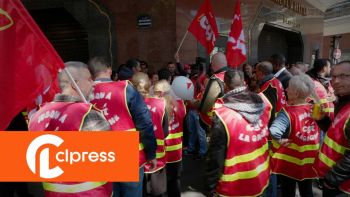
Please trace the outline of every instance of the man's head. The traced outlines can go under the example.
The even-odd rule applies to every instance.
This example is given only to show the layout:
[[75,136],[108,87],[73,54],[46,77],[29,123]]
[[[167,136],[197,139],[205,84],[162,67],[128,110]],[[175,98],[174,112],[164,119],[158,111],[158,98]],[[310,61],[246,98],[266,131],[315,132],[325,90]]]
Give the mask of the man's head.
[[158,71],[158,73],[159,80],[167,80],[170,84],[171,80],[171,74],[169,70],[165,68],[161,69]]
[[[85,97],[87,99],[90,95],[92,90],[93,82],[91,75],[86,64],[82,62],[71,61],[65,63],[65,67],[67,68],[70,73]],[[63,94],[74,96],[79,96],[78,91],[73,85],[65,71],[61,71],[58,76],[59,81],[59,85],[61,89]]]
[[133,71],[133,73],[140,72],[141,72],[141,68],[140,63],[137,59],[129,59],[126,63],[127,67]]
[[93,79],[100,78],[110,78],[112,74],[112,72],[111,65],[107,62],[106,58],[102,57],[95,57],[91,59],[88,64],[88,68],[90,71],[92,75]]
[[258,81],[263,80],[264,77],[273,73],[273,67],[271,63],[266,61],[262,62],[256,65],[255,72],[256,77]]
[[269,60],[272,63],[273,67],[273,72],[278,72],[281,68],[285,67],[286,59],[284,55],[280,54],[275,54],[271,56]]
[[140,61],[141,72],[143,72],[147,74],[148,72],[148,63],[145,61]]
[[331,82],[333,89],[334,87],[334,92],[337,96],[341,96],[341,97],[345,96],[350,95],[350,61],[343,61],[333,66],[331,71],[331,75],[332,79]]
[[167,64],[167,68],[169,71],[172,76],[175,72],[176,67],[174,62],[168,62]]
[[302,73],[306,73],[307,72],[309,68],[307,66],[304,62],[296,62],[294,66],[299,69]]
[[138,91],[139,93],[145,97],[149,94],[149,90],[151,85],[151,82],[147,74],[146,74],[142,72],[138,72],[134,74],[131,80],[131,81]]
[[239,87],[245,86],[244,77],[244,72],[238,69],[228,69],[225,73],[224,77],[225,87],[225,91],[227,92]]
[[314,61],[314,64],[312,70],[313,73],[324,77],[329,77],[330,75],[331,68],[331,64],[329,60],[327,59],[318,59]]
[[227,60],[225,54],[221,52],[219,52],[214,55],[213,55],[211,63],[211,68],[213,72],[215,72],[221,69],[222,68],[227,66]]

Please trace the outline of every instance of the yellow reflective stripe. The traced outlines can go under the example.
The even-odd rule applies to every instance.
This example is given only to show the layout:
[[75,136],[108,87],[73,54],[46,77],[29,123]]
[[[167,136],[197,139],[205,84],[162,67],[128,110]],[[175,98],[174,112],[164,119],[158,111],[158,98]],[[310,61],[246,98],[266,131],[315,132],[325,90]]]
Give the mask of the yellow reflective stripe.
[[319,144],[310,145],[298,146],[297,144],[293,143],[290,144],[286,147],[297,151],[300,152],[310,151],[315,150],[319,150]]
[[282,160],[301,166],[307,164],[313,164],[315,159],[316,158],[306,158],[301,160],[295,157],[294,157],[287,155],[279,153],[275,153],[273,156],[273,158]]
[[330,168],[336,164],[337,163],[325,155],[321,152],[319,154],[319,159],[325,164],[329,167],[330,167]]
[[52,192],[65,193],[75,193],[82,192],[94,189],[103,185],[107,183],[108,182],[86,182],[70,185],[64,184],[60,184],[44,182],[43,184],[44,190]]
[[161,158],[165,156],[165,152],[160,152],[162,153],[156,153],[156,157],[157,159]]
[[164,140],[157,139],[156,142],[157,140],[157,145],[164,145]]
[[258,176],[259,174],[267,169],[268,169],[269,163],[269,159],[268,159],[262,164],[261,164],[254,169],[249,171],[245,171],[237,172],[233,174],[226,175],[222,175],[220,179],[222,180],[220,181],[235,181],[241,179],[250,179]]
[[321,110],[324,112],[334,112],[334,108],[325,108]]
[[139,143],[139,151],[144,149],[144,147],[143,143]]
[[240,163],[251,161],[264,154],[268,150],[268,146],[267,142],[264,146],[250,153],[237,156],[236,156],[230,159],[226,160],[225,161],[225,166],[232,166],[237,164]]
[[183,136],[183,132],[178,132],[180,133],[174,133],[170,134],[165,138],[169,140],[170,139],[174,139],[179,138]]
[[322,104],[329,102],[328,101],[327,99],[321,99],[319,100],[321,105]]
[[347,148],[339,144],[330,138],[329,138],[327,134],[326,137],[324,139],[324,143],[329,147],[335,151],[341,154],[344,154],[347,149]]
[[166,151],[173,151],[178,150],[182,148],[182,142],[179,144],[170,146],[166,146]]

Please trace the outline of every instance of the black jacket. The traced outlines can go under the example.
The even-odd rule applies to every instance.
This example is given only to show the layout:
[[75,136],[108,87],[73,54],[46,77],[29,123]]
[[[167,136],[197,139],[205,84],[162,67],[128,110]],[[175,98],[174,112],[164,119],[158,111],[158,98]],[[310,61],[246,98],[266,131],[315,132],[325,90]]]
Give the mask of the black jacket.
[[289,81],[292,76],[292,75],[286,68],[277,78],[282,84],[282,85],[285,91],[287,89],[289,82]]
[[[336,165],[325,175],[325,182],[329,185],[335,187],[337,187],[343,182],[350,179],[350,150],[346,150],[342,159],[338,161]],[[349,103],[350,95],[344,97],[340,97],[335,107],[335,117],[342,107]],[[350,145],[350,121],[347,121],[345,127],[344,126],[345,131],[345,135],[346,135],[349,147]],[[350,114],[348,118],[350,119]]]

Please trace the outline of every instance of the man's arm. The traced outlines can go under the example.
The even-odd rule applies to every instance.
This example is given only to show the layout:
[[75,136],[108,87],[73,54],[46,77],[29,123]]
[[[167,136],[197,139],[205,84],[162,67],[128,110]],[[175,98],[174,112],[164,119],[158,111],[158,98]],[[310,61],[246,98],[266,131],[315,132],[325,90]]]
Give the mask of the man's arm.
[[[339,161],[337,163],[325,176],[325,180],[326,184],[330,186],[337,187],[343,182],[350,179],[350,150],[346,150],[342,159]],[[346,122],[345,129],[345,133],[347,140],[349,146],[350,144],[350,121],[348,120]]]
[[271,137],[276,140],[279,140],[288,136],[289,134],[290,123],[289,120],[287,113],[286,113],[283,108],[279,113],[275,120],[273,122],[270,128],[269,129]]
[[155,159],[156,155],[156,147],[157,149],[156,138],[153,129],[153,125],[150,113],[142,97],[131,84],[128,84],[126,90],[126,94],[127,104],[134,123],[136,128],[140,133],[140,140],[143,144],[146,155],[147,160],[150,160]]
[[199,109],[200,112],[207,113],[214,105],[217,99],[222,91],[222,88],[219,83],[216,79],[210,79],[207,86],[206,87],[204,92],[203,97],[200,104]]
[[211,130],[211,135],[212,133],[210,140],[206,163],[205,182],[205,187],[204,187],[207,196],[211,196],[211,195],[215,190],[217,184],[223,172],[224,164],[226,156],[227,138],[224,126],[223,125],[217,116],[213,115],[213,126]]

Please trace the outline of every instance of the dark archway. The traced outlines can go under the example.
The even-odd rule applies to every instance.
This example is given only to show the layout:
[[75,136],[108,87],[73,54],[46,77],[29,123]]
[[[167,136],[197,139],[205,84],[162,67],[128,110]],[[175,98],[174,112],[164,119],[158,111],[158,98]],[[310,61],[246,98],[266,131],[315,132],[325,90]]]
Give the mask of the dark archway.
[[285,55],[288,63],[294,63],[298,61],[303,61],[303,42],[302,37],[300,32],[292,31],[274,26],[273,25],[265,24],[259,36],[258,43],[258,60],[261,61],[268,60],[272,54],[281,53]]
[[[104,56],[108,58],[113,66],[116,61],[116,35],[115,31],[114,18],[100,2],[95,0],[22,0],[23,3],[54,46],[65,61],[70,60],[85,61],[94,56]],[[53,29],[57,28],[62,32],[54,34]],[[68,54],[70,53],[77,53],[75,54]],[[47,17],[44,19],[41,17]],[[46,15],[51,13],[51,15]],[[56,25],[56,27],[51,27]],[[66,51],[61,50],[66,49]]]

